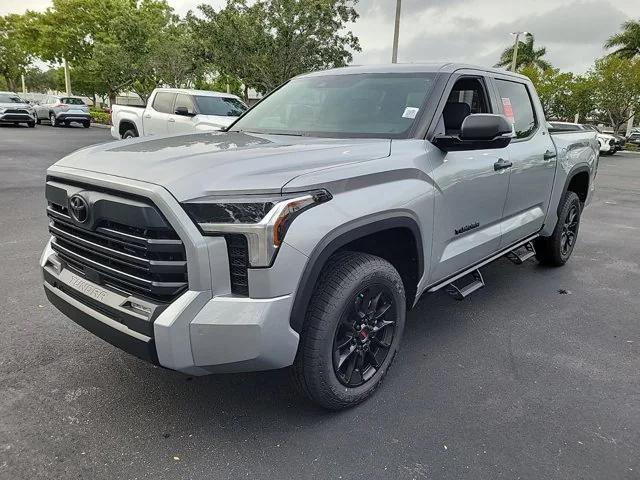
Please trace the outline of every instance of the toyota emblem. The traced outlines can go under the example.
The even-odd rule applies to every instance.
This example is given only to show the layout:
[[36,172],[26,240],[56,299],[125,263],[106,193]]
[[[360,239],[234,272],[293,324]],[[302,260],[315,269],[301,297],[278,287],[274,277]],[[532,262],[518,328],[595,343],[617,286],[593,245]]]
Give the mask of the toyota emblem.
[[72,216],[76,221],[80,223],[84,223],[88,217],[89,209],[88,205],[86,201],[81,195],[76,194],[69,198],[69,210]]

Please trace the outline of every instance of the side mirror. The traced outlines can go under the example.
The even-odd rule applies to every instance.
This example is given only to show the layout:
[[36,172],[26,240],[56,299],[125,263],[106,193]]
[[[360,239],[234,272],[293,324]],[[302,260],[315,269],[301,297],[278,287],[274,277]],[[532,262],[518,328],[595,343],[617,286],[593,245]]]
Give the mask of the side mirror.
[[433,143],[439,148],[444,151],[489,149],[492,148],[503,148],[507,146],[513,137],[513,126],[503,115],[491,114],[473,114],[466,117],[463,121],[459,135],[441,135],[437,136],[433,139]]
[[194,114],[189,112],[187,108],[188,107],[177,107],[174,113],[177,115],[183,116],[187,116],[189,117],[194,116]]

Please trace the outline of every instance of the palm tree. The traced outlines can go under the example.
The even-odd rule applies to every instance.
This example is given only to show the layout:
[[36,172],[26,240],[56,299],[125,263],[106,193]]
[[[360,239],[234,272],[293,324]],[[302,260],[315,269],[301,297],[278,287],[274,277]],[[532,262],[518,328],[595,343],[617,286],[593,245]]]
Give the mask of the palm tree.
[[[534,45],[534,37],[530,35],[526,37],[525,41],[518,41],[518,49],[516,61],[516,70],[519,70],[524,67],[534,67],[544,71],[552,67],[550,63],[542,58],[546,53],[546,47],[541,47],[536,49]],[[500,60],[495,66],[498,67],[510,67],[512,62],[514,47],[512,46],[503,51],[501,55]]]
[[636,56],[640,56],[640,21],[635,21],[631,20],[623,23],[621,32],[613,35],[605,42],[604,47],[608,49],[620,47],[610,54],[630,59]]

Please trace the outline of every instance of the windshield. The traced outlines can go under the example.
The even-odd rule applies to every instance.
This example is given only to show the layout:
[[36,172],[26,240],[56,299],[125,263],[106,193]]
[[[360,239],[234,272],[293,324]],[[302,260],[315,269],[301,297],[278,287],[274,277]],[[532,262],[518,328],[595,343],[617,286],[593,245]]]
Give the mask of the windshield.
[[8,94],[0,93],[0,103],[25,103],[24,101],[17,96],[12,94]]
[[71,105],[85,105],[83,101],[81,99],[77,98],[73,98],[67,97],[69,98],[61,98],[60,101],[62,104]]
[[248,109],[246,105],[236,98],[228,97],[200,96],[195,96],[195,97],[199,112],[204,115],[210,115],[225,116],[238,117]]
[[251,132],[316,136],[401,138],[406,135],[417,117],[435,78],[435,73],[401,73],[387,74],[369,73],[365,74],[330,75],[306,77],[294,79],[266,98],[233,125],[232,130],[242,130]]

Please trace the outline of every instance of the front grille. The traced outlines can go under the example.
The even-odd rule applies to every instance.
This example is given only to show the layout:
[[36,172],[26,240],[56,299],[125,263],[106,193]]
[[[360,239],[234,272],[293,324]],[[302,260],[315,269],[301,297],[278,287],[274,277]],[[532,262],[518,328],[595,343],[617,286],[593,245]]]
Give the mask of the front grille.
[[30,113],[26,110],[24,109],[7,109],[6,108],[5,113],[14,114],[26,114]]
[[16,113],[9,114],[5,113],[2,117],[2,120],[7,121],[30,121],[33,119],[27,114],[14,114]]
[[248,281],[248,268],[249,264],[248,255],[248,246],[246,237],[241,234],[224,234],[227,245],[231,285],[231,292],[238,295],[249,296]]
[[[134,294],[160,301],[170,301],[187,288],[187,270],[186,253],[183,243],[173,229],[163,220],[164,226],[149,228],[144,225],[128,225],[104,217],[104,211],[90,228],[79,225],[70,217],[67,205],[50,201],[46,210],[49,220],[49,230],[52,236],[52,248],[61,259],[70,267],[78,271],[91,281],[117,290],[127,294]],[[118,207],[117,203],[113,203],[114,196],[108,194],[110,205],[105,211]],[[122,199],[121,211],[127,207],[131,208],[126,199]],[[145,208],[156,208],[145,204]],[[95,196],[101,194],[92,192]]]

